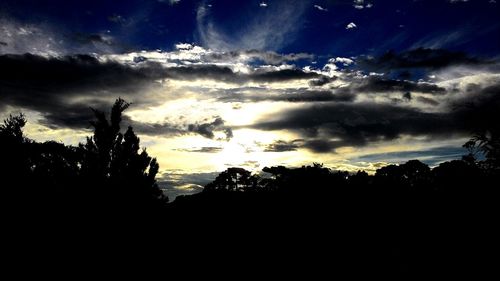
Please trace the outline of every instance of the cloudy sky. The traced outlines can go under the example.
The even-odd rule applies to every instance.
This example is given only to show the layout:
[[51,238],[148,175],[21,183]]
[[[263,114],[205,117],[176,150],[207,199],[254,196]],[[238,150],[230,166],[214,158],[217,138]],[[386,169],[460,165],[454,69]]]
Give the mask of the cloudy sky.
[[257,171],[268,165],[296,166],[318,162],[335,169],[372,171],[388,163],[398,163],[417,158],[431,165],[460,157],[464,152],[461,146],[473,132],[497,121],[500,108],[500,3],[494,0],[363,0],[269,1],[168,0],[94,1],[2,0],[0,4],[0,117],[5,118],[10,113],[24,112],[28,117],[27,136],[40,141],[53,140],[75,145],[90,134],[91,108],[106,109],[120,96],[133,104],[126,114],[126,123],[132,125],[149,153],[159,159],[161,173],[159,180],[164,187],[175,188],[174,192],[192,192],[228,167],[238,166]]

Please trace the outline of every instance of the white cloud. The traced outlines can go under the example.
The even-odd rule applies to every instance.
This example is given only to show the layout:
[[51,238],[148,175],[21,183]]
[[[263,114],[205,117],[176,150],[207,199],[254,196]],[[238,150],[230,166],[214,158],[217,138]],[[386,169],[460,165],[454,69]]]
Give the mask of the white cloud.
[[193,48],[194,46],[192,44],[186,43],[180,43],[175,45],[175,48],[179,50],[188,50]]
[[334,58],[332,58],[328,60],[330,63],[338,63],[343,65],[344,66],[348,66],[353,64],[354,62],[354,60],[350,58],[338,57]]
[[261,7],[268,7],[268,4],[264,2],[262,2],[258,5]]
[[315,8],[321,11],[327,12],[329,10],[319,5],[314,5]]
[[357,28],[357,25],[353,22],[349,23],[346,27],[346,29],[352,29]]
[[371,8],[373,7],[373,3],[367,3],[367,1],[363,0],[354,0],[353,3],[353,7],[360,10],[366,8]]

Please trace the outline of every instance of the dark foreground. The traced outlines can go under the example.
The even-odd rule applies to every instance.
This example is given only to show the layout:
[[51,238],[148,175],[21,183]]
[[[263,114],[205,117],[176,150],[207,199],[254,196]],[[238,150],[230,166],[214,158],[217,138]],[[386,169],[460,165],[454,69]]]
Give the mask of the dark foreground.
[[76,262],[83,258],[93,264],[115,263],[135,267],[145,262],[160,263],[158,270],[189,272],[193,270],[215,274],[228,274],[234,270],[245,276],[255,274],[259,276],[270,270],[276,274],[310,277],[331,276],[403,278],[416,277],[426,278],[459,276],[478,277],[488,273],[497,266],[492,256],[495,250],[497,212],[496,200],[488,194],[463,194],[402,192],[396,194],[365,191],[337,191],[306,196],[289,191],[279,191],[267,193],[231,192],[207,192],[179,198],[172,203],[162,206],[136,208],[122,205],[99,206],[65,205],[46,209],[19,210],[9,216],[13,221],[3,231],[7,238],[7,248],[11,250],[10,260],[23,264],[49,261],[52,266],[44,269],[54,269],[67,263],[76,270],[87,270]]

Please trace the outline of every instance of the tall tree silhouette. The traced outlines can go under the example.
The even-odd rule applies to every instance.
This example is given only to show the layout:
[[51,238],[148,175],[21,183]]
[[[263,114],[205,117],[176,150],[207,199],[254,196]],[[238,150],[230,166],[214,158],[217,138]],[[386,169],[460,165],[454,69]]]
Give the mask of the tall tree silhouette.
[[157,186],[155,178],[159,168],[156,159],[149,156],[145,149],[140,151],[140,140],[135,134],[130,125],[124,135],[120,131],[120,124],[122,120],[122,113],[131,105],[119,97],[115,102],[111,110],[110,121],[106,118],[105,113],[98,110],[92,109],[96,119],[90,123],[94,128],[94,135],[87,138],[86,144],[79,144],[84,151],[84,159],[82,165],[82,173],[91,185],[100,188],[99,192],[105,199],[116,198],[122,203],[139,205],[163,202],[168,200]]

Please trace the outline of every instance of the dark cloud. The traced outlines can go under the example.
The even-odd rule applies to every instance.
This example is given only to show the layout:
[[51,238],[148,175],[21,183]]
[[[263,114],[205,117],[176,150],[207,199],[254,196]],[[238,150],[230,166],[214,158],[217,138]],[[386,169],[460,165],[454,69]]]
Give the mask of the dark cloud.
[[330,152],[336,149],[337,148],[344,146],[349,145],[343,141],[324,139],[310,139],[312,140],[308,140],[303,143],[303,147],[317,153],[325,153]]
[[438,94],[444,94],[447,90],[434,84],[423,82],[417,82],[402,80],[396,80],[373,76],[359,81],[355,81],[348,87],[357,92],[418,92]]
[[301,93],[288,94],[284,94],[279,96],[274,99],[276,100],[280,100],[292,102],[317,102],[326,101],[347,102],[351,102],[355,100],[355,95],[347,93],[334,93],[331,91],[324,90],[320,91],[309,90]]
[[259,72],[250,74],[249,79],[253,81],[260,82],[277,82],[293,80],[305,79],[309,79],[321,77],[322,75],[312,72],[305,72],[300,69],[283,69],[285,70],[271,71]]
[[322,76],[317,79],[313,79],[309,81],[309,85],[312,86],[322,86],[326,84],[330,83],[338,79],[336,78],[338,77],[332,77]]
[[225,134],[226,140],[232,139],[233,135],[232,130],[231,128],[224,125],[224,123],[225,123],[223,119],[219,117],[215,117],[215,119],[211,122],[191,124],[188,125],[188,131],[197,133],[207,138],[211,139],[215,138],[215,132],[221,132]]
[[1,41],[0,42],[0,46],[8,46],[8,43]]
[[[81,129],[88,129],[91,127],[90,122],[94,116],[90,106],[79,104],[69,105],[56,101],[56,103],[51,106],[42,104],[37,106],[36,109],[41,111],[44,118],[38,121],[39,123],[44,125],[52,129],[64,128]],[[54,108],[64,109],[60,113]],[[101,106],[97,106],[97,108],[103,108],[104,104]],[[108,108],[111,104],[107,104]]]
[[305,90],[297,92],[270,94],[265,93],[249,94],[234,92],[228,92],[219,97],[218,100],[224,102],[254,102],[269,101],[300,102],[351,102],[355,100],[356,96],[348,92],[334,92],[327,90]]
[[461,123],[463,127],[467,128],[474,133],[495,130],[500,131],[500,126],[498,122],[500,119],[500,84],[498,81],[497,83],[471,92],[461,98],[453,101],[447,105],[454,119]]
[[426,136],[430,138],[448,138],[454,135],[469,136],[474,132],[498,127],[497,121],[500,117],[500,84],[481,89],[449,104],[447,112],[424,112],[413,108],[383,104],[355,103],[340,103],[316,105],[285,111],[276,117],[270,116],[252,127],[264,130],[279,130],[286,129],[296,131],[304,137],[304,146],[318,152],[326,152],[342,146],[365,146],[372,142],[395,139],[403,135],[420,136]]
[[175,79],[180,80],[190,80],[207,79],[227,82],[231,83],[244,82],[245,79],[241,77],[232,71],[229,67],[225,67],[213,65],[191,65],[189,66],[171,67],[165,69],[166,77]]
[[446,89],[435,84],[424,82],[416,82],[405,80],[398,80],[386,78],[379,76],[372,76],[365,78],[358,78],[352,79],[348,85],[335,89],[335,92],[339,94],[342,93],[348,94],[349,93],[355,95],[359,93],[373,94],[382,93],[388,93],[395,92],[399,93],[418,92],[433,94],[437,95],[446,93]]
[[179,125],[175,125],[168,123],[149,123],[132,120],[125,115],[123,119],[125,124],[132,126],[137,133],[146,135],[157,136],[175,136],[188,134],[190,132],[184,127]]
[[348,145],[345,142],[337,140],[331,140],[327,138],[323,139],[317,138],[311,139],[298,139],[290,141],[278,140],[270,144],[266,145],[264,151],[267,152],[280,152],[297,151],[298,149],[305,148],[317,153],[323,153],[330,152],[337,148]]
[[0,86],[3,94],[11,96],[22,95],[29,95],[33,98],[40,97],[45,99],[56,94],[64,93],[65,96],[81,94],[82,91],[124,89],[128,90],[135,89],[162,76],[149,66],[145,68],[132,68],[113,61],[102,62],[90,55],[79,55],[49,58],[28,54],[22,55],[0,55],[0,62]]
[[191,65],[185,66],[173,67],[164,69],[167,78],[171,78],[179,80],[192,80],[207,79],[232,83],[243,83],[251,81],[258,82],[270,82],[268,83],[314,78],[321,77],[322,75],[310,72],[306,72],[300,69],[270,70],[259,70],[253,73],[247,74],[234,73],[231,68],[223,66],[211,65]]
[[[265,121],[255,126],[265,130],[287,129],[301,131],[305,136],[316,138],[320,136],[337,137],[353,145],[365,145],[368,141],[384,140],[388,140],[396,138],[402,134],[445,133],[435,127],[453,128],[448,117],[435,114],[421,112],[415,109],[405,108],[391,105],[377,104],[326,104],[306,107],[287,111],[282,114],[278,119]],[[429,124],[436,125],[429,128]]]
[[427,104],[433,106],[435,106],[439,105],[439,102],[431,98],[425,97],[418,97],[417,100],[418,101],[422,103]]
[[359,58],[356,63],[364,69],[383,71],[401,69],[421,68],[432,69],[437,69],[447,67],[453,65],[473,65],[487,63],[481,59],[469,56],[464,53],[442,49],[418,48],[398,53],[390,51],[381,56],[376,58],[370,57]]
[[[210,139],[215,139],[215,133],[219,132],[225,135],[224,140],[229,140],[233,137],[233,133],[230,127],[225,125],[225,121],[221,118],[216,116],[213,121],[207,121],[203,123],[183,124],[159,123],[149,123],[132,120],[128,117],[124,115],[123,122],[124,124],[132,126],[137,133],[141,134],[155,136],[175,136],[191,134],[197,134]],[[202,147],[202,148],[190,150],[185,150],[192,152],[217,152],[216,150],[221,148],[213,147]]]
[[89,108],[106,109],[119,95],[128,100],[145,102],[145,98],[137,99],[133,97],[147,85],[150,85],[159,76],[150,68],[132,68],[114,61],[102,62],[93,56],[81,55],[48,58],[35,55],[26,54],[22,55],[0,55],[0,97],[0,104],[9,105],[33,110],[41,113],[46,118],[46,122],[49,126],[88,127],[88,121],[93,117]]
[[270,144],[266,145],[264,151],[267,152],[280,152],[295,151],[301,147],[304,141],[302,139],[299,139],[291,141],[278,140]]
[[221,147],[199,147],[201,148],[185,149],[176,149],[179,151],[188,152],[205,153],[217,153],[222,151],[224,149]]

